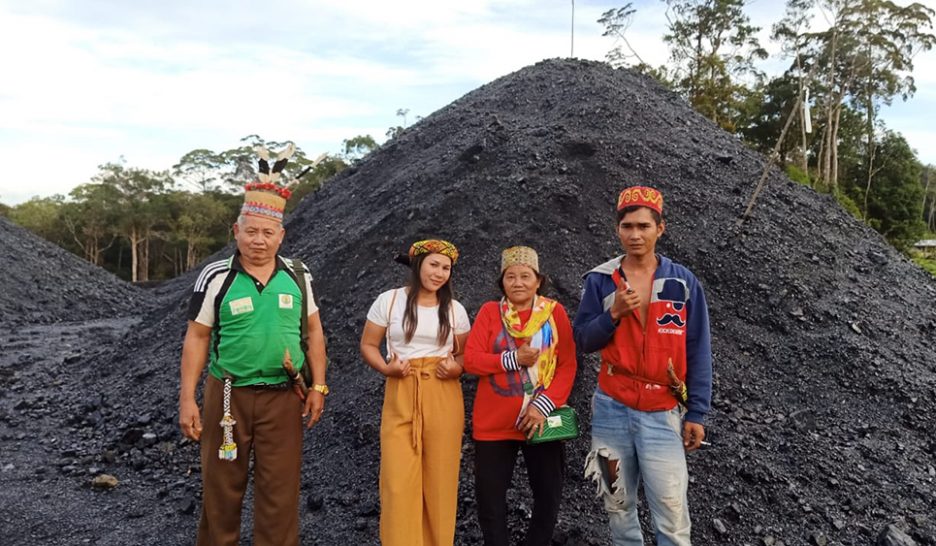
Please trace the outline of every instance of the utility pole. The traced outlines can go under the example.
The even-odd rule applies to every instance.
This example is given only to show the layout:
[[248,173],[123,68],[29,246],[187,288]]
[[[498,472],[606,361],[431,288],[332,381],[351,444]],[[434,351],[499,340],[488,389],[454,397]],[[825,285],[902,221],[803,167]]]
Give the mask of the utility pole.
[[575,1],[571,0],[572,7],[571,26],[571,36],[570,57],[574,57],[574,23]]

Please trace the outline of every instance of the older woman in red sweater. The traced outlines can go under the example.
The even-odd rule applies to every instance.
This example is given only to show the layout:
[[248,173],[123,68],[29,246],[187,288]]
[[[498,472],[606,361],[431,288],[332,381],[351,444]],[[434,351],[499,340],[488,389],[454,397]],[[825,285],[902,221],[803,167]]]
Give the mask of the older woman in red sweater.
[[560,303],[538,294],[545,278],[539,271],[538,256],[532,248],[519,246],[503,250],[499,284],[504,297],[498,301],[490,301],[481,306],[467,342],[464,357],[464,371],[479,377],[472,418],[475,446],[474,469],[478,517],[486,546],[508,546],[510,535],[507,525],[506,493],[511,481],[518,450],[523,453],[533,497],[533,512],[525,544],[530,545],[550,544],[560,505],[564,473],[564,444],[560,441],[532,444],[525,442],[543,428],[547,416],[557,407],[565,404],[573,385],[576,368],[576,355],[572,330],[566,311]]

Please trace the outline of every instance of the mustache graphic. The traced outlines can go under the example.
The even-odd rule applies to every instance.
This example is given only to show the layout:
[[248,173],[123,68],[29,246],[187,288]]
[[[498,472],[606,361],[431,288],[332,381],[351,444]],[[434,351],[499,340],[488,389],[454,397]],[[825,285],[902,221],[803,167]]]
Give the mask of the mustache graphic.
[[677,326],[681,327],[686,326],[684,322],[678,315],[674,314],[667,314],[657,320],[658,325],[662,326],[671,323],[675,324]]

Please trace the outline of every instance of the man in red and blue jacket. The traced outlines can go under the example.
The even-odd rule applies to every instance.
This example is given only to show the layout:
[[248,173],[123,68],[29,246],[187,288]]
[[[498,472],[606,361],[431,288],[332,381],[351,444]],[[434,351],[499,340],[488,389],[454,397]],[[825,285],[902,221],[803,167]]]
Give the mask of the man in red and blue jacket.
[[705,437],[704,418],[711,405],[712,361],[708,311],[700,281],[686,268],[655,252],[656,242],[664,232],[662,193],[652,188],[637,186],[623,190],[618,198],[616,230],[625,254],[587,272],[581,302],[573,324],[576,347],[585,352],[601,351],[598,385],[593,399],[592,449],[586,461],[586,475],[595,479],[609,515],[614,546],[641,546],[643,542],[637,510],[637,487],[641,480],[654,522],[658,546],[690,545],[690,522],[687,503],[688,476],[685,453],[697,449]]

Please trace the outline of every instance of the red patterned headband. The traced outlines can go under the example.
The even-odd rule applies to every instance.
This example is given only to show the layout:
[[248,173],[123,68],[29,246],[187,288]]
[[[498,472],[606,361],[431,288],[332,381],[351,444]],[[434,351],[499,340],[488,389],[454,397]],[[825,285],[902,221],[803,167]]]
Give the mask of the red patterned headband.
[[661,214],[663,211],[663,195],[656,189],[644,186],[634,186],[624,189],[619,196],[617,206],[618,211],[630,206],[640,206],[649,208]]

